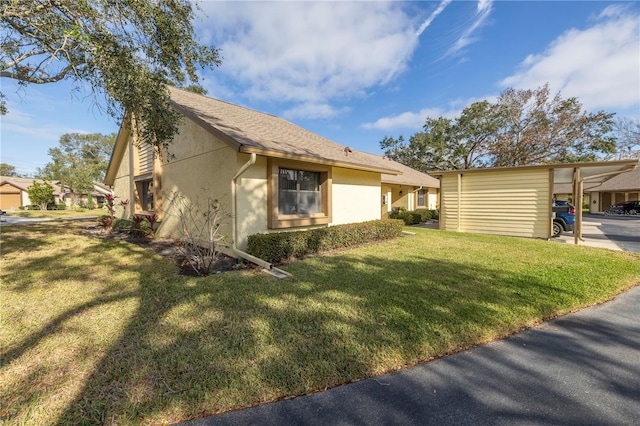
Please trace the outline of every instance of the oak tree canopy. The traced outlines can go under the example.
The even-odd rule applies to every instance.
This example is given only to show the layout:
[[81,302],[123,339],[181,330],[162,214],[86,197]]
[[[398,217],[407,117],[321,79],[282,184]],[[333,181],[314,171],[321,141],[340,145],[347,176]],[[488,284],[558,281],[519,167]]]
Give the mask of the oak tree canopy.
[[[186,86],[198,83],[198,69],[220,65],[219,49],[201,44],[196,40],[193,25],[195,3],[186,0],[0,0],[2,19],[0,58],[0,76],[17,80],[20,85],[55,83],[64,80],[71,80],[76,88],[87,84],[97,103],[101,90],[106,96],[106,111],[119,122],[127,112],[137,118],[133,122],[145,143],[160,147],[168,144],[177,130],[179,115],[169,107],[169,95],[166,85]],[[0,93],[1,113],[7,113],[4,94]]]
[[586,112],[577,98],[564,98],[558,93],[552,96],[548,84],[533,90],[505,89],[494,103],[486,101],[476,102],[465,108],[456,119],[441,117],[435,118],[427,117],[422,131],[412,135],[407,144],[402,135],[398,138],[385,137],[379,142],[386,156],[423,172],[431,170],[453,170],[493,166],[515,166],[590,161],[609,158],[617,152],[618,137],[614,131],[614,114],[601,111],[594,113]]

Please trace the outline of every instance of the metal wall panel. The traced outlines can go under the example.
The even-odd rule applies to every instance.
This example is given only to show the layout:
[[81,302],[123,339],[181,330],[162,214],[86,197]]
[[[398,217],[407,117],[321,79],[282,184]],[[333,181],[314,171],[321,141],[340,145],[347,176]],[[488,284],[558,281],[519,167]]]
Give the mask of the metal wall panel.
[[524,237],[547,238],[550,228],[549,207],[551,202],[549,189],[550,175],[547,169],[538,170],[494,171],[468,173],[444,175],[441,182],[442,200],[441,229],[475,233],[506,235]]

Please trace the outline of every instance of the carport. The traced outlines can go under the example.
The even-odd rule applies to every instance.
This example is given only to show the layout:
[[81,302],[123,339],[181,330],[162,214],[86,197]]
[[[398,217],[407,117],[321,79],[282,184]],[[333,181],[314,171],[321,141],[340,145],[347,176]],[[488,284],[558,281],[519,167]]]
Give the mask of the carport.
[[633,170],[639,164],[636,159],[604,162],[574,163],[496,168],[473,169],[433,172],[429,174],[441,178],[440,229],[454,231],[550,239],[552,230],[552,204],[554,183],[570,184],[573,189],[573,201],[577,208],[574,230],[575,244],[581,239],[582,225],[582,196],[585,182],[603,182],[618,174]]

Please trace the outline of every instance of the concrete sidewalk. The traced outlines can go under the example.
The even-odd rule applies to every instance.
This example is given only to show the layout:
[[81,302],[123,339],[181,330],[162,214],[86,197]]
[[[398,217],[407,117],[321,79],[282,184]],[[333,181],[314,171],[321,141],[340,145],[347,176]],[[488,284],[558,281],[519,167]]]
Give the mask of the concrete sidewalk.
[[635,287],[609,302],[568,315],[517,335],[441,359],[368,380],[335,388],[319,393],[183,423],[190,426],[235,425],[476,425],[481,424],[504,425],[562,425],[585,424],[612,425],[637,425],[640,420],[640,293],[640,287]]

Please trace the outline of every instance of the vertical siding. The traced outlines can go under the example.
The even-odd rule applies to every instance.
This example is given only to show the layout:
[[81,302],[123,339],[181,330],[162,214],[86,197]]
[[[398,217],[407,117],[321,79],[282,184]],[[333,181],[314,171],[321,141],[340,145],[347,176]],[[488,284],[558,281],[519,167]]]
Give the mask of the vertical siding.
[[[459,201],[460,221],[460,232],[480,233],[525,237],[547,238],[550,227],[549,207],[551,202],[549,191],[549,172],[545,169],[522,171],[500,171],[463,174]],[[456,230],[458,221],[458,206],[457,175],[443,177],[442,183],[443,229]]]
[[441,179],[441,183],[440,194],[441,198],[440,203],[440,228],[444,230],[456,231],[457,229],[458,214],[457,209],[458,194],[457,187],[457,175],[444,175]]
[[154,158],[154,150],[152,146],[148,144],[142,144],[138,149],[138,167],[137,174],[144,174],[153,172]]

